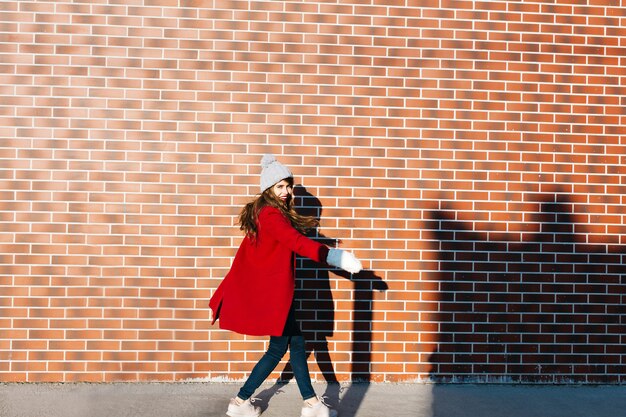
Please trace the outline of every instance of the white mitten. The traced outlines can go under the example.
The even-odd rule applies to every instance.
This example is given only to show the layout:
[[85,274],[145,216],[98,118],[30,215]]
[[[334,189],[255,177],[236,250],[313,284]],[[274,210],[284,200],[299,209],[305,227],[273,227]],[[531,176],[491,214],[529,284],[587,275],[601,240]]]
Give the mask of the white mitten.
[[331,248],[329,251],[326,262],[331,265],[342,269],[352,274],[358,273],[362,270],[362,266],[360,261],[351,253],[340,249],[335,249]]

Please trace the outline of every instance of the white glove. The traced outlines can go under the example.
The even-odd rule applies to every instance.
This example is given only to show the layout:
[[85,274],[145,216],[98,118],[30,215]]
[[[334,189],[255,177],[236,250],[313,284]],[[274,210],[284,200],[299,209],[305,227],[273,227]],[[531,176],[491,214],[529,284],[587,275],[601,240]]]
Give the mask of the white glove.
[[326,259],[327,263],[331,265],[342,269],[352,274],[359,273],[362,269],[362,265],[360,261],[351,253],[340,249],[336,249],[330,248]]

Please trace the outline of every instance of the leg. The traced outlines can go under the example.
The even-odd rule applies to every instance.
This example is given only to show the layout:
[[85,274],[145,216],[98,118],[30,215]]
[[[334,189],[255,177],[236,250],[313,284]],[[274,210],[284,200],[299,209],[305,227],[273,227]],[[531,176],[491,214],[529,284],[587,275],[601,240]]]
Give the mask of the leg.
[[303,399],[308,400],[316,397],[316,394],[312,386],[307,361],[304,337],[300,335],[298,336],[292,336],[290,342],[290,361],[294,376]]
[[269,346],[267,351],[255,366],[252,371],[248,379],[240,390],[237,396],[242,400],[246,400],[251,397],[256,390],[268,377],[278,364],[286,352],[289,342],[289,337],[283,336],[278,337],[271,336]]
[[316,395],[311,384],[310,376],[307,361],[307,356],[305,346],[305,341],[295,316],[295,310],[293,304],[288,316],[283,335],[289,335],[290,363],[292,370],[301,394],[304,400],[317,399]]

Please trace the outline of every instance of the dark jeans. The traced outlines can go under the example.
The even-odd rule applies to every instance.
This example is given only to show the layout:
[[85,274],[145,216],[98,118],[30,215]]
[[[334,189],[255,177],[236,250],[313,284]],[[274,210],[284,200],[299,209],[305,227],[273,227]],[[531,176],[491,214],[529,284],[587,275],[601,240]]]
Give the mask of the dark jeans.
[[312,386],[307,361],[304,337],[303,337],[295,320],[293,309],[289,314],[283,336],[271,336],[269,346],[266,352],[253,369],[248,379],[240,390],[237,396],[244,400],[250,398],[256,390],[267,378],[277,366],[289,347],[290,353],[290,359],[291,367],[303,400],[307,400],[316,396],[315,392]]

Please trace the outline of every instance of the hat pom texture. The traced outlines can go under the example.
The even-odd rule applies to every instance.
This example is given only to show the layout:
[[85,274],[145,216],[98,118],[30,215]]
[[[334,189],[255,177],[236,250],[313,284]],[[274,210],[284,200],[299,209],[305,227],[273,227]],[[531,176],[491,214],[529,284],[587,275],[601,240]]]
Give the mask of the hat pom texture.
[[263,192],[275,184],[284,179],[293,177],[293,175],[289,169],[278,161],[274,156],[275,155],[267,154],[262,157],[261,162],[262,168],[260,186],[260,191]]
[[276,158],[273,156],[275,155],[267,154],[263,156],[261,160],[261,165],[263,169],[266,169],[271,164],[274,162],[277,162]]

